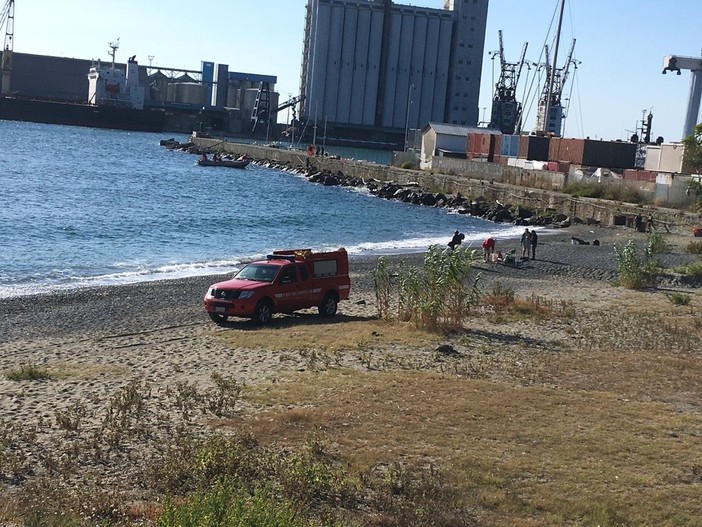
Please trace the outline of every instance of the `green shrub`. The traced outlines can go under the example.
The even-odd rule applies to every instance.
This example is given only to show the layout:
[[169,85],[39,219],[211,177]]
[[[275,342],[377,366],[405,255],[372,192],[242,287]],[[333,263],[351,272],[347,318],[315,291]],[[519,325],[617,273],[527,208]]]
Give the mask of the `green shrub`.
[[411,161],[404,161],[400,166],[400,168],[405,169],[413,169],[414,167],[414,163]]
[[668,252],[669,252],[669,248],[665,241],[662,233],[656,230],[652,230],[652,231],[648,233],[648,244],[647,249],[649,254],[652,255],[662,254]]
[[15,381],[22,381],[26,380],[33,381],[38,381],[51,380],[52,378],[47,369],[30,363],[29,364],[21,365],[19,368],[10,370],[4,374],[8,380]]
[[577,197],[585,197],[640,204],[644,203],[646,200],[639,190],[624,186],[605,186],[595,182],[580,181],[569,183],[566,187],[565,192]]
[[673,304],[678,305],[688,305],[691,300],[691,295],[689,294],[678,292],[674,292],[667,295],[669,299]]
[[157,527],[238,527],[242,526],[255,527],[304,527],[307,523],[297,517],[293,506],[285,501],[262,492],[257,492],[251,496],[228,483],[216,483],[211,489],[196,493],[177,507],[169,499],[166,503],[163,511],[157,522]]
[[615,254],[619,276],[619,284],[625,288],[634,289],[640,289],[654,283],[657,276],[657,272],[656,265],[652,259],[648,247],[641,256],[637,247],[634,241],[630,239],[623,245],[615,245]]
[[[430,330],[460,328],[479,296],[477,285],[479,275],[470,281],[472,265],[476,258],[474,250],[459,248],[452,250],[433,245],[428,249],[422,268],[400,266],[395,273],[389,270],[385,261],[380,260],[374,273],[376,298],[378,302],[378,313],[381,318],[387,318],[391,316],[389,307],[393,297],[397,298],[398,310],[397,315],[400,320],[410,321],[417,327]],[[393,290],[397,290],[397,294],[393,296]]]
[[675,268],[675,271],[682,274],[693,277],[697,280],[702,279],[702,261],[698,261],[693,263],[682,266]]

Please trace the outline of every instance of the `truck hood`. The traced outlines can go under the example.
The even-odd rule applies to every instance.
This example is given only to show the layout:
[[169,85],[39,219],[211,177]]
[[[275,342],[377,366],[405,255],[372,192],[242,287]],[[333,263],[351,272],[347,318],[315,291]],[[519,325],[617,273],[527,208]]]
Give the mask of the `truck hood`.
[[210,289],[215,288],[215,289],[232,290],[251,290],[270,285],[270,282],[269,282],[235,279],[230,280],[224,281],[216,283],[210,286]]

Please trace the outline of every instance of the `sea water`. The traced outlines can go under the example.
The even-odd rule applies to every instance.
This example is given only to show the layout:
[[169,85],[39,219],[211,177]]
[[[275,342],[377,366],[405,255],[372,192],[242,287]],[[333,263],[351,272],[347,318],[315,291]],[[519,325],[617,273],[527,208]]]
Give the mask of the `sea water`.
[[515,237],[523,229],[512,226],[496,224],[450,211],[379,199],[362,190],[311,184],[301,175],[251,164],[245,170],[197,166],[196,156],[158,146],[162,135],[0,120],[0,298],[78,288],[230,272],[246,261],[282,248],[311,248],[315,251],[345,247],[351,255],[423,251],[433,244],[446,245],[455,229],[465,233],[465,244],[478,246],[484,236]]

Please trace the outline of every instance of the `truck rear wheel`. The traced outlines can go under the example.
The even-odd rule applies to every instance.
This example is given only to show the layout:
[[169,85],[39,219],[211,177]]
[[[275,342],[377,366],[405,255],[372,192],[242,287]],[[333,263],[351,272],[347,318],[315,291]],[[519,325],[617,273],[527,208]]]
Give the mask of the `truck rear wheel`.
[[256,306],[254,313],[253,321],[258,325],[265,325],[271,320],[272,316],[272,303],[268,300],[260,300]]
[[328,292],[325,296],[322,302],[318,307],[319,312],[321,316],[326,317],[332,317],[336,314],[337,310],[338,303],[336,295],[332,292]]

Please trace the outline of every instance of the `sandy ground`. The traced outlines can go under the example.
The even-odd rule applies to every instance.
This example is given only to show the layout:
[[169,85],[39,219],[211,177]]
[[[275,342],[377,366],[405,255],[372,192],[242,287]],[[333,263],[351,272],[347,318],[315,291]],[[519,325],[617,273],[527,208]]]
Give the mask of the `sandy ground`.
[[[281,376],[280,354],[263,349],[238,352],[215,337],[220,332],[257,329],[248,321],[236,321],[227,327],[218,327],[211,322],[202,307],[202,299],[208,285],[223,278],[216,276],[85,290],[66,293],[0,300],[0,418],[16,422],[53,422],[57,413],[81,402],[89,415],[98,415],[99,408],[122,387],[133,381],[149,383],[154,394],[179,382],[211,384],[211,372],[219,372],[248,385]],[[557,301],[566,300],[584,310],[618,301],[626,302],[628,291],[607,284],[617,276],[613,244],[634,237],[643,243],[647,236],[622,228],[603,228],[580,225],[541,235],[536,260],[526,262],[518,268],[480,262],[483,288],[489,289],[496,279],[522,296],[534,294]],[[370,319],[377,315],[372,279],[376,258],[354,258],[351,263],[352,281],[351,299],[339,305],[339,317],[351,319]],[[3,374],[28,364],[49,368],[55,378],[52,382],[10,381]],[[670,236],[665,239],[674,247],[673,253],[662,257],[671,266],[690,259],[682,250],[692,236]],[[304,314],[296,316],[276,315],[273,322],[285,330],[281,320],[300,320],[302,324],[313,315]],[[421,264],[422,254],[389,257],[394,260]],[[518,246],[517,240],[500,240],[496,249],[506,251]],[[572,235],[588,241],[601,240],[601,246],[571,244]],[[290,369],[304,367],[304,358],[293,359],[284,365]],[[537,335],[539,328],[525,328],[525,338],[531,330]]]

